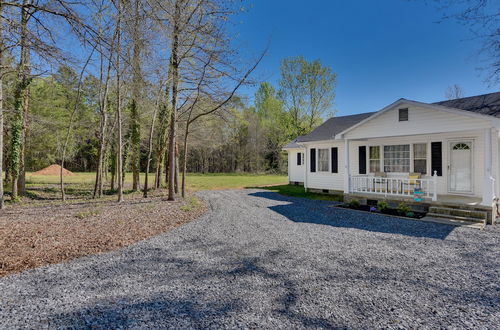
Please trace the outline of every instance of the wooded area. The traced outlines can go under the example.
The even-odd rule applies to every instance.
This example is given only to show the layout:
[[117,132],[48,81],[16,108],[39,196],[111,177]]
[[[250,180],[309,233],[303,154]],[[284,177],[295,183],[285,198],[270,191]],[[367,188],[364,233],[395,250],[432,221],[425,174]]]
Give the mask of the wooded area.
[[[286,170],[286,161],[281,149],[288,141],[315,128],[332,107],[335,95],[336,74],[318,61],[309,62],[300,56],[282,60],[280,82],[275,86],[263,81],[252,101],[238,93],[242,86],[259,84],[250,77],[266,53],[265,49],[252,59],[244,60],[233,42],[236,33],[231,21],[242,5],[233,0],[106,0],[75,2],[59,0],[1,2],[0,43],[0,97],[0,146],[4,184],[13,202],[26,193],[26,172],[35,171],[55,163],[61,165],[60,181],[61,199],[66,199],[63,168],[78,172],[95,171],[94,198],[100,198],[106,190],[116,192],[118,201],[123,200],[124,173],[133,172],[132,190],[142,190],[146,198],[149,189],[168,187],[170,201],[178,194],[185,195],[185,172],[218,173],[226,172],[279,173]],[[154,182],[140,182],[139,172],[155,173]],[[3,208],[3,189],[0,194]]]

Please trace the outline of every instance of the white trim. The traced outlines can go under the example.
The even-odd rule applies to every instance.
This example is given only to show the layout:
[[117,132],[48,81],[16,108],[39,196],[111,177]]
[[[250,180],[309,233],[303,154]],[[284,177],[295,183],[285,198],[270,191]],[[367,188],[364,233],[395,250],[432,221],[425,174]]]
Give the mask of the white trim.
[[[447,193],[453,195],[474,195],[475,189],[474,185],[475,161],[474,162],[475,157],[474,153],[475,153],[475,138],[454,138],[446,140],[447,144],[448,153],[447,166]],[[450,171],[451,165],[451,144],[459,142],[470,142],[471,146],[471,150],[470,154],[471,160],[471,169],[470,176],[471,184],[470,182],[471,187],[471,191],[452,191],[451,188],[451,169]],[[484,191],[485,186],[482,190]]]
[[452,113],[469,117],[474,118],[482,119],[487,121],[491,123],[494,127],[499,128],[500,126],[500,119],[492,116],[488,115],[479,114],[474,112],[438,105],[425,103],[411,100],[404,99],[402,98],[378,111],[372,115],[368,117],[354,125],[341,132],[336,135],[336,139],[343,139],[345,134],[351,131],[367,122],[396,107],[406,104],[445,112]]

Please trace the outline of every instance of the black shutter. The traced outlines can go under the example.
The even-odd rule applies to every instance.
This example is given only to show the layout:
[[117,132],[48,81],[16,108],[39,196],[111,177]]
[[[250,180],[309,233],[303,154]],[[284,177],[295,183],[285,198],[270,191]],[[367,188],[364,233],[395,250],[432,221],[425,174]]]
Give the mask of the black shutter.
[[332,167],[331,169],[332,173],[338,173],[338,148],[336,147],[332,148],[331,149],[331,155]]
[[315,148],[311,148],[310,151],[310,172],[316,172],[316,150]]
[[359,174],[366,174],[366,146],[360,146],[359,149]]
[[437,171],[437,176],[442,176],[442,142],[432,142],[431,145],[431,169],[432,167],[431,175],[434,175],[434,171]]
[[297,165],[301,166],[300,165],[302,164],[301,155],[302,155],[299,151],[297,154]]

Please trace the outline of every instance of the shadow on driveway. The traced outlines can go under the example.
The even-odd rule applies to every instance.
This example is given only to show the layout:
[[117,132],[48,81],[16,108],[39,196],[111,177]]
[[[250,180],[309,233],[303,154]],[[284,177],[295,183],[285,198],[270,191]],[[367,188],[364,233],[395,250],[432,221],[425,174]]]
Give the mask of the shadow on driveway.
[[285,204],[271,206],[268,208],[295,222],[308,223],[346,228],[351,228],[373,232],[393,234],[398,234],[406,236],[431,238],[444,240],[456,227],[451,225],[440,224],[376,214],[370,214],[366,212],[340,208],[335,206],[342,203],[291,197],[272,192],[257,192],[249,195],[253,196],[283,202],[289,202]]

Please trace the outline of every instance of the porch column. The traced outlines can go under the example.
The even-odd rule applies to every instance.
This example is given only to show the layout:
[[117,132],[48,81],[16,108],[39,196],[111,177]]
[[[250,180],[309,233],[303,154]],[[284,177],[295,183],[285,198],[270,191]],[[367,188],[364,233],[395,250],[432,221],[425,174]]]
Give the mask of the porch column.
[[493,191],[492,190],[492,182],[490,178],[492,175],[492,156],[493,152],[492,145],[492,132],[491,128],[487,128],[489,129],[485,129],[484,136],[484,167],[483,190],[483,197],[482,204],[488,206],[492,204]]
[[304,188],[307,193],[307,187],[308,169],[308,161],[307,161],[309,153],[308,150],[307,146],[305,146],[304,159],[304,165],[303,163],[304,171]]
[[349,141],[348,139],[344,139],[345,143],[344,144],[344,193],[349,193],[350,191],[350,168],[349,164],[350,162],[349,157],[350,153],[349,146]]

